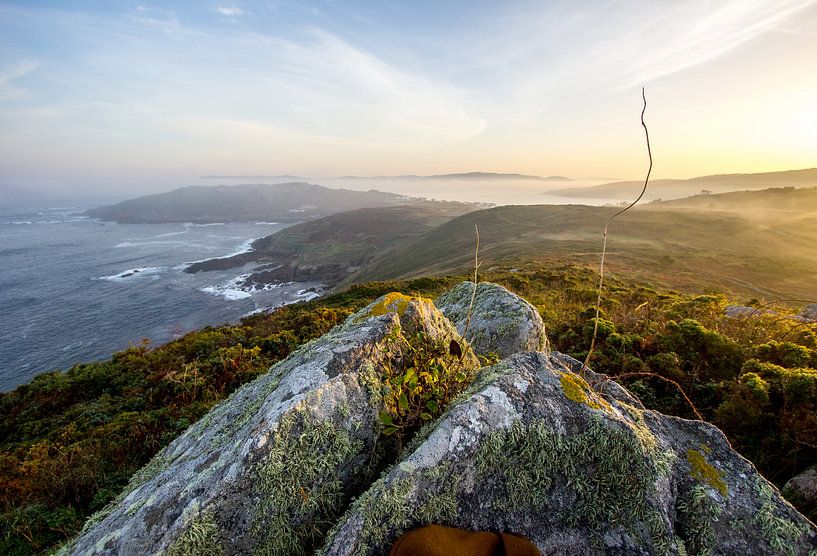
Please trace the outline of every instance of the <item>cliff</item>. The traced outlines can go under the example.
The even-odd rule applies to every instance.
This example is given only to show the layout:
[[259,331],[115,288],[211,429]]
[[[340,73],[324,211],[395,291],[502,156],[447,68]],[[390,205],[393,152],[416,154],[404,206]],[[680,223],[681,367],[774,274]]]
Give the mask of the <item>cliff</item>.
[[[425,522],[509,532],[528,537],[546,554],[804,554],[817,548],[817,529],[791,507],[746,459],[737,454],[715,426],[646,410],[637,397],[603,375],[581,370],[579,362],[556,352],[528,351],[511,355],[509,346],[542,346],[543,328],[530,313],[531,307],[500,286],[482,284],[465,340],[430,300],[390,293],[352,316],[323,337],[304,346],[228,398],[159,453],[114,502],[89,521],[82,533],[60,551],[64,554],[213,554],[266,553],[383,554],[398,535]],[[467,338],[489,339],[506,358],[481,370]],[[460,295],[449,295],[437,302],[444,308]]]

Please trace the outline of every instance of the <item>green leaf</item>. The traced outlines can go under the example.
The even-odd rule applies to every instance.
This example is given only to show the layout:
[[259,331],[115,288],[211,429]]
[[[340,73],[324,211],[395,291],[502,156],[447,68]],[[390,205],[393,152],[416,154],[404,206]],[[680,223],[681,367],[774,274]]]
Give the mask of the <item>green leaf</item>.
[[433,400],[429,400],[426,404],[426,408],[433,413],[435,413],[439,412],[439,406],[437,402]]
[[393,425],[393,418],[389,413],[385,412],[380,412],[379,414],[379,418],[380,422],[386,425]]
[[454,379],[458,382],[462,382],[466,380],[467,379],[467,375],[465,372],[461,371],[460,372],[459,371]]
[[421,413],[420,414],[420,418],[425,421],[428,421],[432,419],[432,415],[428,414],[430,413],[423,412]]
[[398,400],[398,404],[400,409],[404,411],[407,411],[409,407],[408,400],[405,393],[401,394]]
[[407,369],[403,377],[403,384],[407,384],[408,383],[413,379],[414,379],[416,384],[416,375],[414,367]]
[[389,436],[393,434],[399,430],[397,429],[399,428],[391,426],[393,427],[387,427],[383,430],[383,434],[387,436]]

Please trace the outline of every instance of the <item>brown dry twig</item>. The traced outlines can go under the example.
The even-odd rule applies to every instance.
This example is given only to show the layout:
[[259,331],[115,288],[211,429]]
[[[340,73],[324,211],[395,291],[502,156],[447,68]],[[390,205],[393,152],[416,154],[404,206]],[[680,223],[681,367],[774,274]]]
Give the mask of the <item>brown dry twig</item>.
[[699,420],[704,421],[704,419],[700,414],[694,404],[687,395],[679,383],[673,380],[658,374],[649,372],[630,372],[617,375],[614,377],[607,376],[593,385],[601,388],[605,382],[614,379],[619,380],[637,376],[657,378],[675,386],[694,413]]

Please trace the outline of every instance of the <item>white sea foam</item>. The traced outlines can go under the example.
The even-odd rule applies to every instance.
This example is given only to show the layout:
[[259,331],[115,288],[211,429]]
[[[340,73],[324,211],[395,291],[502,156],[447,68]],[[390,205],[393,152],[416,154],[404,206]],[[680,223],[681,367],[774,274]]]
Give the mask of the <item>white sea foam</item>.
[[298,291],[296,295],[302,300],[307,301],[317,298],[321,296],[319,293],[303,289]]
[[112,281],[116,282],[138,277],[149,276],[157,277],[156,275],[164,271],[167,267],[141,267],[126,270],[114,275],[97,277],[97,279],[100,280]]
[[230,258],[239,255],[253,251],[252,243],[260,238],[252,238],[241,243],[235,252],[225,255],[217,257],[211,257],[194,261],[187,262],[177,266],[176,269],[182,270],[196,263],[201,263],[213,260],[224,259]]
[[221,296],[230,301],[252,298],[251,291],[245,287],[240,286],[250,274],[245,274],[236,277],[223,284],[203,287],[199,291],[213,295]]
[[126,241],[118,243],[113,247],[118,248],[129,248],[146,246],[157,245],[177,245],[189,247],[197,249],[211,249],[212,247],[200,244],[176,240],[149,240],[147,241]]

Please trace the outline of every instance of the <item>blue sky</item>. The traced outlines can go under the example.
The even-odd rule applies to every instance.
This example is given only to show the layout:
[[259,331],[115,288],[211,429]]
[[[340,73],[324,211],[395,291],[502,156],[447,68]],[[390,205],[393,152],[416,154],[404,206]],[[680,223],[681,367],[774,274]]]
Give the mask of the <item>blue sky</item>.
[[639,2],[333,2],[0,2],[0,183],[60,184],[80,180],[118,184],[182,181],[206,174],[294,174],[312,176],[457,172],[474,170],[630,178],[643,171],[643,139],[638,121],[641,84],[647,86],[649,122],[659,156],[658,175],[669,177],[816,166],[817,138],[817,4],[812,0]]

